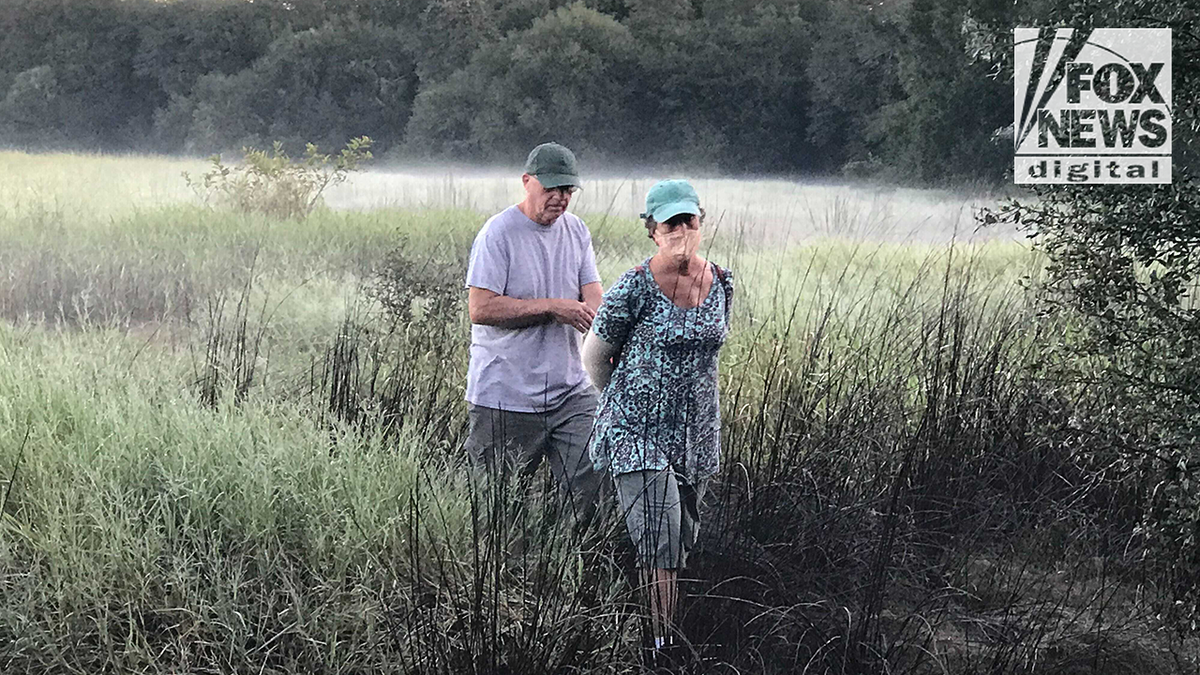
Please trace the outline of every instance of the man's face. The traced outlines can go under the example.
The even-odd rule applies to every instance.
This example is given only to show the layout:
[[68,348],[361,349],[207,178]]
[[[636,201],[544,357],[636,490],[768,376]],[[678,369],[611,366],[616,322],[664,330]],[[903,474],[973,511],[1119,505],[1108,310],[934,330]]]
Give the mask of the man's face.
[[550,225],[567,210],[572,194],[578,189],[571,186],[566,186],[548,189],[543,187],[536,177],[525,173],[522,178],[531,212],[531,219],[543,225]]

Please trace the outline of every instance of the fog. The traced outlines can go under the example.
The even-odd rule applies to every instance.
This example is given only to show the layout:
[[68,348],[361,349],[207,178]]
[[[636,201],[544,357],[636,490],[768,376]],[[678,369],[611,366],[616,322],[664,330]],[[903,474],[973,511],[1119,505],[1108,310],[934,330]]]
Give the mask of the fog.
[[[652,177],[645,172],[621,174],[614,171],[595,171],[583,178],[584,188],[572,198],[570,211],[590,217],[636,219],[644,207],[645,194],[654,182],[663,178],[688,178],[696,188],[711,228],[725,234],[779,244],[831,237],[853,239],[924,243],[1010,239],[1020,237],[1012,228],[978,229],[974,216],[978,208],[996,203],[990,195],[841,183],[719,177],[694,178],[675,171]],[[413,168],[398,167],[354,173],[346,183],[328,190],[326,203],[335,209],[416,208],[453,208],[490,215],[522,199],[521,168],[505,170],[442,166]]]

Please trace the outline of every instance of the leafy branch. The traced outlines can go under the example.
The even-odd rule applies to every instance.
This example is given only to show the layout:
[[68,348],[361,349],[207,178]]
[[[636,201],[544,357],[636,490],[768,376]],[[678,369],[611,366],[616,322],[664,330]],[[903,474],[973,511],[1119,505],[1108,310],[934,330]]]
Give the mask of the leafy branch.
[[293,159],[283,151],[282,142],[275,142],[271,151],[243,147],[243,163],[233,166],[225,165],[218,154],[209,158],[211,169],[197,179],[185,172],[183,176],[188,184],[200,197],[205,204],[227,207],[242,213],[256,213],[282,219],[302,219],[307,217],[321,201],[322,195],[327,188],[345,182],[351,172],[358,170],[361,163],[372,158],[370,138],[365,136],[353,139],[336,155],[322,154],[316,145],[308,143],[303,158]]

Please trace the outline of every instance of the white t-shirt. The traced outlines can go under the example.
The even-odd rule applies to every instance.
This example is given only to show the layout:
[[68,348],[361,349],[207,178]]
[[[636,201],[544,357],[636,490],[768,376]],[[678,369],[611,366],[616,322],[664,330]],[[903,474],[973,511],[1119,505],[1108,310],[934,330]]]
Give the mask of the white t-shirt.
[[[482,288],[516,299],[558,298],[580,300],[582,286],[600,281],[589,230],[579,217],[566,212],[547,227],[531,220],[514,205],[487,220],[473,242],[465,286]],[[473,324],[466,398],[471,404],[517,412],[542,412],[560,407],[568,397],[591,387],[580,358],[581,334],[571,326],[553,322],[515,329]]]

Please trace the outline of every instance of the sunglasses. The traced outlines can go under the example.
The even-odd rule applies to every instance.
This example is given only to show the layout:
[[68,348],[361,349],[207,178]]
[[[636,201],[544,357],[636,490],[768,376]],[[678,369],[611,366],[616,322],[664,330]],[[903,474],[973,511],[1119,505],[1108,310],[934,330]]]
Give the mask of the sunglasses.
[[560,187],[547,188],[543,187],[543,190],[547,192],[556,192],[563,196],[569,196],[579,191],[579,188],[575,186],[558,186]]
[[671,217],[664,222],[664,224],[673,227],[681,225],[687,225],[691,226],[694,224],[693,230],[702,222],[702,215],[682,213]]

